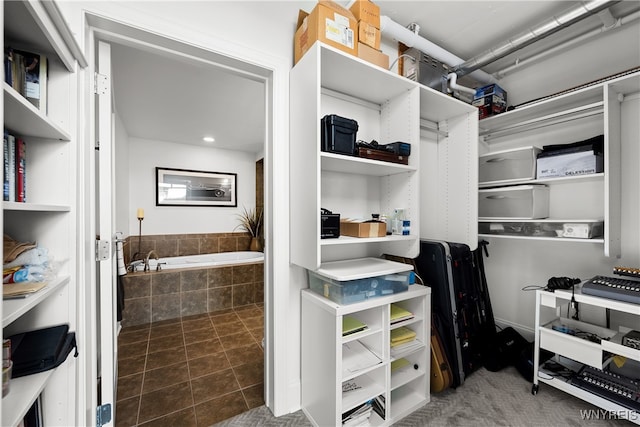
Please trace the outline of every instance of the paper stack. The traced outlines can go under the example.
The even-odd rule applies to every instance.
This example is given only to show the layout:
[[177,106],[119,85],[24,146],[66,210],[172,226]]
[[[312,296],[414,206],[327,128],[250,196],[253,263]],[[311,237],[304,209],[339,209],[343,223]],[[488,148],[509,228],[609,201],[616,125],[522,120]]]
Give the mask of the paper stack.
[[414,314],[407,310],[395,304],[390,304],[390,323],[393,324],[406,320],[413,318]]
[[394,357],[399,354],[405,351],[418,347],[422,344],[414,338],[416,338],[416,332],[408,328],[403,326],[403,327],[398,328],[391,331],[391,355]]

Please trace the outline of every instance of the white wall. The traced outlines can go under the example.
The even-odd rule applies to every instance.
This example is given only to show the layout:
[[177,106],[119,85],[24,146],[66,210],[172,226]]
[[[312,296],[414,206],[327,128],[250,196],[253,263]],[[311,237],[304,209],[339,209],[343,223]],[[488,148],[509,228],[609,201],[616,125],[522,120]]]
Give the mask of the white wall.
[[115,205],[115,230],[123,233],[123,237],[130,235],[129,202],[130,173],[129,138],[120,116],[116,112],[115,117],[115,130],[114,134],[115,144],[114,156],[116,173],[115,180],[115,194],[116,198]]
[[[144,208],[144,217],[142,228],[142,235],[233,232],[238,223],[236,215],[245,208],[255,208],[255,155],[251,153],[161,141],[130,138],[128,154],[130,161],[129,171],[128,212],[129,224],[127,235],[137,235],[139,225],[135,214],[138,208]],[[198,207],[156,206],[156,167],[197,170],[237,174],[237,207]]]

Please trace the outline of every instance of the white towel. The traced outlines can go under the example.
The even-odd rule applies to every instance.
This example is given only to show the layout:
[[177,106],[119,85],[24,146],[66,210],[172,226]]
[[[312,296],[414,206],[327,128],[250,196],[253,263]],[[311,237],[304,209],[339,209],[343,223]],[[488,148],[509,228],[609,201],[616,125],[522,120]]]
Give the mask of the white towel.
[[116,250],[117,268],[117,272],[119,276],[126,275],[127,272],[126,267],[124,260],[123,245],[123,232],[115,232],[116,242]]

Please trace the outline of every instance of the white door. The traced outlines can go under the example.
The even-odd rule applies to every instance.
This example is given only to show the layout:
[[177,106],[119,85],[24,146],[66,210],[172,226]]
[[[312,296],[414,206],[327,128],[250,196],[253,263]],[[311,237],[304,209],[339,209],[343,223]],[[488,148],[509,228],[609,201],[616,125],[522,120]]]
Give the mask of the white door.
[[98,140],[96,155],[96,229],[99,236],[97,266],[96,265],[98,306],[97,321],[98,335],[98,416],[103,426],[114,425],[115,411],[115,396],[117,376],[116,301],[116,270],[114,217],[113,212],[113,186],[112,137],[111,53],[109,44],[98,41],[96,60],[96,97],[95,101],[96,113],[96,133]]

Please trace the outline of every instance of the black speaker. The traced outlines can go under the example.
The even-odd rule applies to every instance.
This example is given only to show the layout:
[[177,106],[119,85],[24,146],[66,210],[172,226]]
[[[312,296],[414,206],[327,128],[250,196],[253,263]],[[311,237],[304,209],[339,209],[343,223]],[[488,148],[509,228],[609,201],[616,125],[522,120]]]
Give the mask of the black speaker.
[[494,372],[499,371],[508,366],[515,365],[522,351],[528,343],[525,338],[520,335],[516,330],[511,327],[507,327],[495,334],[494,338],[490,339],[486,346],[484,354],[484,365],[487,370]]
[[[533,380],[534,352],[535,344],[533,343],[528,343],[520,353],[516,362],[515,366],[518,371],[527,381],[532,382]],[[548,351],[540,348],[539,363],[541,365],[553,357],[554,353]]]

